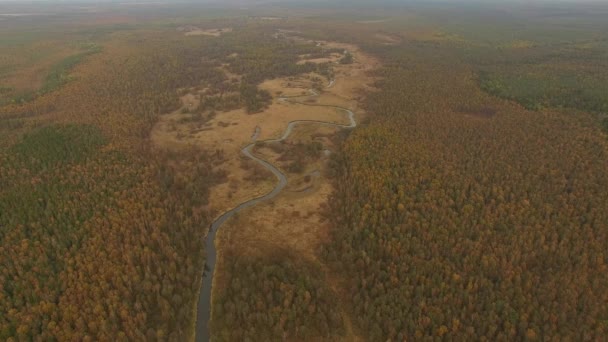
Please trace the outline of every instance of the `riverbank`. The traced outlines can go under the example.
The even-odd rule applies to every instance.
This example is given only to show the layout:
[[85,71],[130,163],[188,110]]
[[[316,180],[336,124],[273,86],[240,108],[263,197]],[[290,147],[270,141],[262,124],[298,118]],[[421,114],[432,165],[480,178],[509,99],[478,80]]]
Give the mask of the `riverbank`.
[[[294,146],[321,141],[324,147],[323,155],[319,160],[307,164],[301,172],[287,172],[285,167],[278,167],[288,178],[287,188],[271,200],[261,203],[226,222],[216,240],[217,256],[218,263],[213,288],[226,288],[227,274],[222,274],[223,253],[228,250],[237,251],[240,255],[259,256],[278,247],[292,250],[303,257],[317,263],[315,253],[320,243],[326,239],[328,228],[322,213],[333,188],[327,173],[328,165],[332,151],[336,151],[338,147],[333,138],[337,136],[337,128],[302,122],[287,138],[287,146]],[[358,120],[365,115],[356,102],[363,91],[371,91],[372,78],[368,73],[376,64],[356,48],[349,46],[356,57],[356,62],[351,65],[337,65],[336,70],[336,82],[327,79],[329,87],[316,96],[293,99],[289,102],[277,99],[274,105],[281,105],[289,109],[296,108],[305,108],[308,113],[307,117],[318,115],[328,117],[327,109],[333,106],[341,106],[355,109]],[[261,87],[275,94],[296,95],[306,91],[301,84],[291,79],[276,79],[262,83]],[[267,146],[263,148],[256,148],[256,152],[275,165],[281,165],[282,156]],[[211,303],[215,301],[215,291],[213,291]],[[346,118],[342,112],[342,120],[343,125]],[[280,136],[279,131],[274,137]]]

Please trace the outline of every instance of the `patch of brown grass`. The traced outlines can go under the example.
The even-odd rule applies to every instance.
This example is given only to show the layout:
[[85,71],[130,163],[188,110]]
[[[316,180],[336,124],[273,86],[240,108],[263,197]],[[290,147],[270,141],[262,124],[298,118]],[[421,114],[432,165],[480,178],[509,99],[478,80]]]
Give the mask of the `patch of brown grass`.
[[[217,113],[215,117],[207,120],[205,113],[201,122],[186,120],[191,115],[183,113],[181,109],[169,114],[162,116],[152,131],[150,137],[155,146],[179,149],[192,145],[202,147],[209,151],[221,150],[226,158],[222,168],[227,172],[229,181],[211,189],[211,205],[218,213],[223,212],[248,199],[256,197],[271,190],[274,185],[275,179],[272,175],[263,181],[251,181],[247,170],[241,168],[241,149],[251,142],[251,137],[257,126],[261,128],[258,140],[280,137],[291,120],[316,120],[347,124],[348,119],[344,112],[330,108],[306,106],[275,100],[271,106],[263,112],[255,115],[249,115],[242,109]],[[334,69],[337,81],[333,87],[324,90],[322,94],[314,99],[314,103],[337,105],[355,110],[359,121],[362,112],[357,104],[362,92],[373,90],[369,85],[373,81],[368,72],[379,65],[376,59],[363,53],[354,45],[329,42],[322,42],[327,47],[349,50],[355,57],[355,63],[347,65],[336,65]],[[307,94],[315,76],[330,82],[315,72],[294,77],[279,78],[265,82],[259,86],[276,96],[280,94],[289,96]],[[336,129],[315,125],[300,125],[292,133],[291,139],[309,139],[306,137],[316,133],[334,134]],[[191,109],[198,106],[199,98],[187,92],[182,98],[183,107]],[[312,193],[306,193],[310,200],[318,204],[324,201],[324,196],[317,196]],[[298,101],[307,101],[304,96]],[[311,211],[317,210],[311,207]]]

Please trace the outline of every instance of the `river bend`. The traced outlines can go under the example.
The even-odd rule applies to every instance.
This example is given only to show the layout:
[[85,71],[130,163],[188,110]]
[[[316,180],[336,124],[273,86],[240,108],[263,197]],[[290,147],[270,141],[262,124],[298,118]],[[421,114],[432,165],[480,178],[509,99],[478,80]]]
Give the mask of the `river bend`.
[[[215,245],[215,238],[219,229],[225,222],[236,214],[259,203],[269,200],[275,197],[284,189],[287,184],[287,179],[286,175],[273,165],[265,160],[260,158],[253,154],[252,150],[255,144],[259,132],[257,128],[253,138],[253,142],[243,148],[241,151],[244,155],[258,163],[273,173],[278,181],[274,188],[268,193],[264,195],[244,202],[223,214],[212,223],[206,241],[206,252],[207,256],[202,276],[202,282],[197,309],[197,318],[195,330],[195,338],[196,342],[208,342],[210,339],[209,328],[211,309],[211,295],[214,271],[216,266],[217,252]],[[297,120],[289,122],[286,129],[280,138],[263,140],[258,142],[279,142],[283,141],[289,137],[295,127],[300,124],[308,124],[312,123],[321,125],[349,129],[357,126],[354,113],[350,109],[329,105],[310,104],[299,102],[292,99],[302,97],[319,97],[318,93],[311,89],[309,95],[289,97],[280,97],[279,101],[292,103],[314,107],[314,106],[335,108],[343,111],[348,115],[349,123],[345,125],[341,124],[315,120]],[[335,79],[331,79],[326,89],[332,87],[335,83]]]

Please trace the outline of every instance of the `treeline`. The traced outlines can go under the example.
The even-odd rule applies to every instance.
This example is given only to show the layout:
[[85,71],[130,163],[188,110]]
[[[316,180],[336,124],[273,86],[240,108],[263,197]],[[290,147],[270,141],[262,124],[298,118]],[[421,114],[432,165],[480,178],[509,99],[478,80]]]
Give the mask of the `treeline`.
[[437,339],[510,341],[515,340],[602,340],[608,333],[605,318],[608,314],[607,238],[608,224],[608,178],[608,144],[590,117],[549,112],[533,113],[507,102],[487,96],[478,89],[470,67],[458,60],[458,52],[448,46],[379,48],[387,66],[380,72],[379,92],[368,95],[367,111],[373,115],[369,124],[355,130],[346,142],[337,163],[336,190],[331,200],[329,216],[335,227],[332,241],[324,250],[325,259],[348,281],[353,313],[361,327],[360,331],[371,340],[410,340]]

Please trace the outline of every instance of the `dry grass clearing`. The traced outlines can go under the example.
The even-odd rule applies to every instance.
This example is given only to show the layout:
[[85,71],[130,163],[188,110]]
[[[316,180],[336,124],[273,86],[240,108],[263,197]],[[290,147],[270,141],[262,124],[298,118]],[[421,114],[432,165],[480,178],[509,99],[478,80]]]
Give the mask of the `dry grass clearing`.
[[[254,114],[248,114],[242,109],[218,113],[212,118],[190,114],[185,109],[195,109],[199,104],[201,95],[191,93],[182,97],[183,108],[161,117],[151,133],[151,139],[156,147],[178,149],[193,145],[201,147],[209,151],[222,150],[225,162],[219,167],[228,172],[228,182],[215,186],[211,191],[211,205],[213,210],[218,213],[224,212],[244,201],[261,195],[271,190],[277,180],[270,174],[265,174],[258,169],[258,165],[244,162],[241,149],[252,141],[252,136],[258,126],[260,128],[258,140],[281,137],[290,121],[299,120],[315,120],[345,124],[349,124],[345,112],[331,108],[307,106],[280,101],[276,98],[265,112]],[[362,93],[370,91],[373,80],[367,73],[379,64],[375,59],[363,53],[354,45],[326,42],[321,42],[327,47],[348,50],[355,56],[355,63],[347,65],[335,64],[334,71],[337,80],[331,88],[326,88],[319,97],[302,97],[297,100],[314,104],[329,104],[353,109],[357,114],[357,121],[361,119],[362,111],[357,104]],[[313,235],[318,233],[305,230],[304,226],[317,226],[319,217],[309,213],[318,212],[319,206],[326,200],[326,196],[331,190],[328,182],[318,181],[314,191],[308,191],[298,205],[281,204],[282,211],[268,210],[257,207],[252,210],[264,212],[266,217],[255,225],[263,225],[268,229],[282,231],[277,225],[287,224],[296,218],[294,213],[290,213],[290,208],[298,207],[301,216],[298,220],[300,228],[299,232]],[[330,81],[318,74],[312,73],[294,77],[280,78],[264,82],[260,87],[267,90],[276,97],[280,94],[290,96],[307,94],[315,79],[320,79],[326,85]],[[292,139],[308,139],[312,134],[327,133],[335,133],[335,129],[316,125],[297,126],[292,135]],[[289,238],[301,240],[300,248],[314,250],[313,245],[310,241],[319,241],[322,237],[313,238],[304,238],[296,234],[276,238],[285,239]],[[239,229],[244,235],[238,244],[248,245],[246,236],[256,234],[248,224],[247,228]],[[311,167],[321,169],[322,165],[312,166],[308,165],[307,170]],[[222,228],[223,233],[232,229]],[[281,196],[275,202],[284,201]],[[324,145],[330,141],[323,141]]]
[[[289,162],[285,161],[283,153],[276,151],[270,143],[254,149],[256,154],[281,169],[288,177],[288,184],[281,194],[270,202],[261,204],[244,212],[226,226],[218,237],[218,244],[224,248],[236,248],[240,254],[257,255],[276,248],[297,251],[301,256],[311,260],[316,260],[316,252],[320,244],[328,238],[328,224],[322,214],[324,206],[333,190],[330,180],[325,176],[328,171],[329,154],[323,153],[307,163],[301,172],[288,172],[286,167]],[[339,129],[334,127],[321,126],[314,124],[303,124],[283,143],[272,143],[282,145],[280,149],[288,153],[295,143],[307,144],[313,142],[322,142],[325,150],[336,150],[331,138]]]
[[259,140],[280,137],[290,121],[299,120],[319,120],[347,124],[347,119],[343,113],[331,108],[303,106],[279,101],[275,101],[268,109],[261,113],[255,114],[248,114],[242,109],[220,113],[197,129],[197,124],[191,124],[179,122],[190,115],[182,114],[180,110],[164,116],[152,131],[152,139],[156,144],[161,146],[198,145],[212,151],[219,149],[224,151],[226,156],[233,155],[239,158],[242,147],[251,142],[251,138],[256,128],[260,127]]
[[[228,181],[211,189],[211,207],[218,215],[247,200],[261,195],[271,190],[276,181],[273,175],[259,169],[259,165],[244,158],[240,150],[251,141],[256,128],[260,127],[258,140],[280,137],[291,120],[315,120],[348,124],[348,118],[344,112],[333,108],[308,106],[280,101],[276,98],[266,111],[256,114],[247,114],[243,109],[217,113],[212,119],[204,116],[195,118],[184,109],[195,109],[199,104],[200,98],[199,94],[188,94],[182,97],[183,108],[172,113],[163,115],[152,131],[151,139],[157,147],[179,149],[192,145],[202,147],[209,151],[223,150],[224,163],[218,166],[228,172]],[[319,243],[327,238],[328,227],[320,213],[332,189],[330,181],[326,178],[328,150],[335,150],[330,137],[337,133],[336,128],[312,124],[304,124],[295,128],[286,145],[316,141],[322,143],[324,151],[318,160],[307,164],[300,174],[288,174],[289,183],[286,189],[270,203],[259,205],[246,211],[223,227],[218,237],[218,245],[222,248],[232,246],[240,251],[261,251],[278,246],[293,248],[312,260]],[[298,101],[313,104],[329,104],[354,109],[360,122],[362,113],[357,104],[362,93],[372,90],[373,79],[367,73],[379,64],[376,60],[362,53],[356,46],[323,41],[326,47],[349,50],[355,58],[355,63],[347,65],[335,64],[334,71],[337,80],[331,88],[325,88],[319,97],[301,97]],[[307,94],[315,79],[321,79],[325,86],[330,81],[317,74],[311,73],[296,77],[282,78],[267,81],[259,86],[277,96],[281,94],[290,96]],[[266,159],[280,167],[285,164],[277,160],[280,156],[269,148],[255,149]]]
[[218,243],[222,248],[236,248],[240,254],[251,255],[259,254],[272,249],[288,249],[296,252],[310,260],[316,260],[315,252],[320,243],[328,237],[328,225],[320,214],[321,208],[320,203],[326,202],[332,191],[332,186],[327,180],[320,177],[310,191],[300,192],[292,192],[286,191],[270,202],[251,209],[226,225],[219,236]]
[[[151,133],[151,139],[157,147],[178,149],[193,145],[202,147],[206,150],[211,151],[222,150],[226,161],[220,167],[228,172],[228,182],[211,188],[211,205],[213,210],[219,214],[226,211],[244,201],[261,195],[269,191],[274,187],[275,179],[270,173],[267,177],[260,177],[252,174],[258,166],[256,163],[243,170],[241,149],[252,141],[252,136],[258,126],[260,127],[259,140],[280,137],[290,121],[305,119],[310,120],[318,120],[345,124],[349,123],[343,112],[330,108],[304,106],[275,100],[273,104],[264,112],[256,114],[248,114],[242,109],[217,114],[214,118],[208,120],[204,119],[191,121],[192,115],[183,113],[181,109],[163,116],[155,126]],[[189,94],[181,98],[185,108],[195,108],[198,104],[198,99],[195,95]]]

